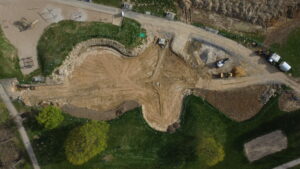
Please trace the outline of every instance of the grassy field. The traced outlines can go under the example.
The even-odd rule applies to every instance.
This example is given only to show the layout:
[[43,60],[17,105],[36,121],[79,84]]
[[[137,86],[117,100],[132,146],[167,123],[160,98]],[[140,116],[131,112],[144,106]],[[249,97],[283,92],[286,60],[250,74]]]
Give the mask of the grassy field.
[[[63,144],[66,134],[74,127],[86,122],[88,120],[75,118],[65,114],[66,120],[60,128],[48,131],[42,129],[34,120],[28,121],[26,125],[32,138],[38,138],[33,140],[34,148],[38,156],[41,165],[43,169],[54,169],[58,168],[71,169],[99,169],[103,168],[124,169],[200,169],[222,169],[226,168],[235,169],[260,169],[271,168],[296,158],[300,157],[300,111],[289,113],[282,112],[278,109],[277,98],[270,101],[256,117],[251,120],[242,123],[238,123],[226,118],[223,114],[201,99],[193,96],[188,96],[185,100],[183,113],[181,127],[176,133],[172,134],[157,132],[150,128],[145,122],[141,114],[141,110],[137,109],[127,113],[118,119],[110,121],[110,128],[108,146],[107,150],[102,154],[97,156],[84,165],[78,166],[74,166],[67,162],[63,152]],[[282,129],[289,139],[289,148],[286,150],[250,164],[247,160],[243,153],[243,144],[248,141],[254,138],[275,130]],[[208,167],[200,162],[195,153],[195,148],[202,137],[209,137],[214,138],[224,146],[226,155],[224,161],[213,167]]]
[[60,66],[68,54],[73,48],[77,43],[93,38],[106,38],[116,40],[124,45],[128,48],[133,48],[141,44],[142,40],[139,36],[140,33],[145,31],[141,27],[139,23],[133,20],[125,18],[123,21],[122,26],[120,27],[110,24],[98,22],[88,22],[62,21],[58,23],[50,25],[45,31],[39,41],[37,49],[38,51],[38,55],[43,75],[49,75],[56,67]]
[[9,118],[9,114],[7,109],[6,108],[5,104],[3,103],[1,99],[0,100],[0,125],[4,124],[5,123],[6,123]]
[[282,44],[276,44],[272,45],[272,50],[276,52],[283,57],[283,60],[287,61],[292,67],[291,73],[292,71],[293,76],[300,77],[300,35],[300,30],[299,28],[295,30],[289,35],[287,40]]
[[133,10],[137,12],[144,13],[147,11],[150,11],[152,15],[154,15],[164,17],[166,12],[168,11],[176,13],[176,8],[173,0],[132,0],[132,1],[135,5],[134,4]]
[[21,73],[18,61],[17,52],[15,48],[10,44],[4,35],[3,32],[0,27],[0,79],[5,78],[17,77],[20,78],[22,77],[22,73]]
[[122,3],[122,0],[93,0],[94,3],[103,4],[101,5],[106,5],[114,7],[120,8]]

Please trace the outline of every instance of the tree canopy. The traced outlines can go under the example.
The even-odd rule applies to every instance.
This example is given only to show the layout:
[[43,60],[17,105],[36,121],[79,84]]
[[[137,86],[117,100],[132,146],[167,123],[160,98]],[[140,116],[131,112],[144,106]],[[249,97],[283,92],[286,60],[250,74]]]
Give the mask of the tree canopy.
[[69,162],[75,165],[80,165],[86,162],[92,158],[106,149],[107,145],[107,134],[109,129],[109,125],[105,122],[100,122],[92,121],[73,129],[69,134],[65,142],[65,153],[67,158]]
[[209,166],[213,166],[220,162],[224,160],[225,154],[223,147],[220,143],[218,143],[214,138],[208,137],[210,138],[206,138],[202,139],[200,143],[197,148],[197,153],[200,159],[200,161],[204,162],[205,164]]
[[46,129],[53,129],[59,126],[64,119],[64,117],[60,108],[53,106],[48,106],[44,108],[43,108],[41,112],[39,112],[38,116],[36,118],[39,124],[43,125]]

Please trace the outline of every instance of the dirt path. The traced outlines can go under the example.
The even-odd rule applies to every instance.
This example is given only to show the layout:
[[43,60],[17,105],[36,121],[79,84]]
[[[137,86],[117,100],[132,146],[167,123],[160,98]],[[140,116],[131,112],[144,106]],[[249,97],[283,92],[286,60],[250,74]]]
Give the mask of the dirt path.
[[296,159],[287,163],[286,163],[272,169],[288,169],[296,166],[300,164],[300,158]]
[[298,93],[300,93],[300,84],[296,82],[282,73],[278,72],[279,73],[267,74],[262,74],[260,75],[247,77],[230,79],[226,80],[212,80],[208,81],[206,80],[200,79],[196,85],[197,88],[200,88],[210,90],[228,90],[236,88],[241,88],[253,85],[262,84],[283,84],[290,87]]

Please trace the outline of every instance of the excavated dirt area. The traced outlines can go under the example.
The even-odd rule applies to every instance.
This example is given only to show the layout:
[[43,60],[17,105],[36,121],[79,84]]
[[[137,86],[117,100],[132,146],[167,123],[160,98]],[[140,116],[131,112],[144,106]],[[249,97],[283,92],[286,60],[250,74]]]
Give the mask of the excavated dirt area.
[[245,88],[236,89],[223,91],[214,91],[202,90],[198,90],[194,92],[195,95],[200,96],[206,100],[215,107],[222,112],[227,116],[232,119],[239,122],[247,120],[251,118],[257,114],[260,111],[264,104],[260,101],[260,98],[264,92],[268,89],[268,86],[262,85],[255,85],[257,86],[252,86]]
[[292,112],[300,109],[300,95],[295,93],[296,92],[291,91],[287,91],[285,92],[280,96],[279,101],[279,106],[280,110],[288,112]]
[[[129,58],[121,57],[120,54],[104,49],[91,50],[86,58],[80,66],[76,67],[74,71],[67,81],[63,85],[38,87],[32,91],[24,91],[23,96],[25,103],[33,105],[45,101],[50,101],[56,103],[64,103],[73,106],[98,111],[102,111],[113,110],[127,100],[136,100],[142,107],[145,120],[154,128],[161,131],[166,131],[169,125],[175,123],[178,119],[181,111],[182,101],[186,89],[193,88],[199,78],[196,72],[181,59],[169,50],[169,48],[162,49],[157,46],[149,46],[139,57]],[[92,118],[90,114],[85,115]]]

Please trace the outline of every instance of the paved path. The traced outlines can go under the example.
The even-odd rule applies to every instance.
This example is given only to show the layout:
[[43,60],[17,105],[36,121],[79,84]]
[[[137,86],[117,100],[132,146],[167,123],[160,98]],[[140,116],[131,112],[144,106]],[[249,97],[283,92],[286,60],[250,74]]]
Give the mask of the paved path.
[[0,85],[0,95],[9,112],[11,117],[13,118],[16,124],[23,143],[30,158],[34,169],[40,169],[37,159],[34,152],[28,136],[26,131],[22,123],[22,120],[14,106],[10,100],[6,92],[1,84]]
[[298,165],[300,165],[300,158],[299,158],[295,160],[294,160],[279,166],[272,169],[288,169],[294,167]]

